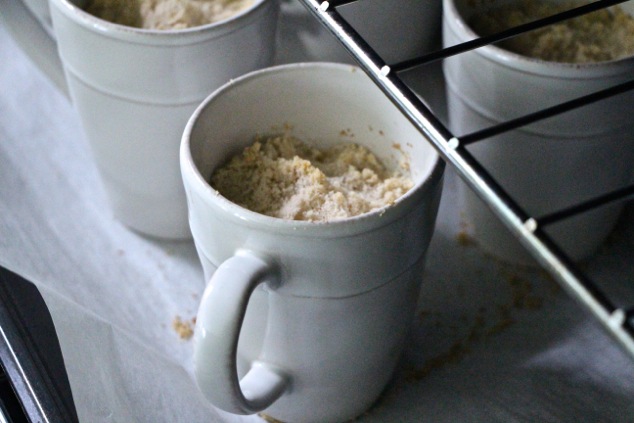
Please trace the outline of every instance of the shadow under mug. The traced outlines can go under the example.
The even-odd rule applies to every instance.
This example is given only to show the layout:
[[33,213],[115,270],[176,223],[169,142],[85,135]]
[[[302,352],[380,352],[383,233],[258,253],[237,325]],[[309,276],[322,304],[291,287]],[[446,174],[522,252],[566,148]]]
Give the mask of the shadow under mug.
[[[394,371],[415,313],[426,251],[432,235],[441,192],[444,165],[433,148],[359,68],[343,64],[315,63],[286,65],[253,72],[218,89],[196,110],[185,130],[181,147],[181,168],[188,201],[191,230],[208,282],[197,316],[194,343],[194,371],[198,387],[212,404],[234,414],[250,414],[261,411],[283,421],[328,423],[349,420],[364,412],[378,398]],[[275,218],[252,212],[230,202],[206,182],[215,169],[252,142],[255,134],[279,133],[285,128],[299,138],[320,148],[347,140],[365,145],[392,168],[404,160],[408,163],[415,186],[392,205],[356,217],[324,222],[297,221]]]
[[[634,101],[634,92],[629,92],[496,136],[469,146],[468,150],[518,203],[534,218],[581,203],[604,193],[624,187],[632,180],[632,172],[634,124],[629,111]],[[447,97],[450,129],[457,137],[491,126],[628,81],[634,71],[634,57],[606,62],[579,64],[549,62],[519,55],[492,45],[445,59],[443,68],[447,84]],[[586,259],[596,251],[614,227],[622,208],[620,203],[589,211],[545,228],[546,232],[572,260]],[[479,245],[497,258],[513,263],[536,264],[534,260],[479,197],[464,185],[462,198],[466,222],[472,226]],[[480,9],[510,4],[506,1],[476,2],[468,0],[443,0],[443,42],[446,47],[477,38],[467,22]],[[622,5],[625,11],[634,13],[634,1]]]
[[[141,233],[162,238],[190,238],[186,202],[180,175],[178,153],[183,129],[192,112],[209,93],[232,78],[272,64],[275,51],[276,26],[279,6],[277,0],[255,0],[252,6],[223,21],[192,28],[176,30],[148,30],[124,26],[104,21],[82,10],[83,0],[50,0],[51,28],[45,19],[26,21],[32,37],[41,40],[28,47],[28,52],[46,75],[62,89],[66,88],[80,119],[115,217],[129,227]],[[15,16],[25,16],[29,13],[22,1],[17,1],[7,10]]]

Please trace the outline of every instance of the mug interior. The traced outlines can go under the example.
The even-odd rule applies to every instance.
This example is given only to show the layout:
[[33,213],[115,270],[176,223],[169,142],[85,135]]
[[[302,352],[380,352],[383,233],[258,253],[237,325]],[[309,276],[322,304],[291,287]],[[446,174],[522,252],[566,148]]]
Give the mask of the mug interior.
[[409,192],[429,179],[439,160],[438,155],[427,141],[360,69],[354,66],[322,63],[288,65],[262,70],[230,82],[210,96],[194,115],[189,136],[189,152],[200,178],[207,182],[214,170],[253,142],[256,135],[276,135],[287,132],[310,145],[323,148],[342,142],[354,142],[367,146],[390,170],[402,166],[408,168],[415,185]]
[[[124,25],[108,21],[85,11],[90,1],[88,0],[53,0],[64,4],[66,4],[81,10],[82,14],[92,19],[96,19],[102,24],[112,28],[125,28],[126,31],[136,31],[163,34],[177,32],[193,32],[206,28],[225,25],[225,23],[233,21],[245,15],[266,1],[272,1],[270,0],[253,0],[252,4],[227,18],[211,23],[186,28],[172,29],[148,29]],[[140,1],[136,0],[140,5]]]
[[[472,39],[480,36],[467,24],[476,13],[494,9],[501,6],[507,6],[527,1],[525,0],[450,0],[445,3],[445,8],[452,8],[453,11],[449,10],[445,13],[455,14],[457,19],[462,20],[461,25],[467,33],[467,38]],[[493,49],[498,54],[513,56],[516,61],[518,57],[533,62],[542,62],[557,66],[578,68],[583,67],[594,67],[598,64],[605,63],[610,61],[595,62],[576,64],[561,62],[549,62],[534,58],[529,58],[499,47],[493,45],[482,48],[482,50]],[[589,0],[540,0],[551,4],[570,3],[578,4],[593,3]],[[626,13],[634,17],[634,0],[621,3],[618,6]],[[626,58],[621,58],[612,62],[617,62]]]

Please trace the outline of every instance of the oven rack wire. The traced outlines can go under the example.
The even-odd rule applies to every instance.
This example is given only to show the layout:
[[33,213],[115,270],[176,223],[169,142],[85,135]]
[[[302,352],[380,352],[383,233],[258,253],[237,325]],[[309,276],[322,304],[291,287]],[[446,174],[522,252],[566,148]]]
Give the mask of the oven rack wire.
[[[490,35],[434,51],[396,63],[387,63],[341,14],[339,8],[348,4],[370,0],[299,0],[311,13],[345,48],[369,77],[415,126],[471,190],[475,192],[489,207],[503,224],[518,238],[525,248],[545,270],[549,272],[567,293],[580,303],[625,350],[634,358],[634,304],[625,307],[617,306],[600,286],[579,268],[544,231],[544,227],[614,202],[624,202],[634,197],[634,185],[608,192],[579,204],[541,216],[531,216],[508,194],[500,183],[467,151],[466,146],[543,119],[557,115],[634,89],[634,80],[519,117],[469,134],[457,136],[446,127],[436,113],[425,104],[399,74],[405,71],[459,54],[557,22],[621,3],[628,0],[600,0],[551,16]],[[398,7],[398,1],[393,1],[394,7]]]

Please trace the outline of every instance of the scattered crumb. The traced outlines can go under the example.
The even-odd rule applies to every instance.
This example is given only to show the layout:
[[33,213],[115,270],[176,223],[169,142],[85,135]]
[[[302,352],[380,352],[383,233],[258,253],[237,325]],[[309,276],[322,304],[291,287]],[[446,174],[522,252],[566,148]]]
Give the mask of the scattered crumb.
[[194,333],[194,328],[196,321],[195,317],[190,320],[182,320],[180,316],[176,315],[172,322],[172,327],[174,331],[178,334],[181,339],[186,340],[191,339]]
[[260,413],[257,415],[268,423],[285,423],[272,417],[264,413]]
[[350,128],[345,129],[341,130],[339,135],[343,137],[347,137],[354,138],[355,135],[354,134]]
[[543,304],[543,298],[534,294],[532,284],[527,280],[516,274],[512,274],[507,277],[507,280],[512,290],[512,305],[515,309],[520,310],[526,309],[529,310],[536,310],[541,308]]
[[497,320],[491,327],[487,329],[486,334],[487,337],[496,335],[502,332],[513,325],[516,322],[512,315],[512,309],[507,305],[501,305],[497,307]]
[[514,266],[502,265],[499,272],[501,280],[506,282],[510,290],[509,294],[502,304],[492,305],[493,308],[480,307],[473,316],[464,314],[459,317],[458,322],[452,323],[445,321],[442,313],[423,310],[418,313],[418,323],[425,321],[427,326],[432,327],[429,318],[436,322],[435,327],[451,336],[456,336],[460,337],[443,352],[427,360],[419,367],[408,370],[405,374],[405,380],[410,383],[419,381],[435,370],[449,365],[458,363],[465,358],[474,345],[492,338],[502,333],[513,326],[516,322],[516,313],[538,310],[544,307],[545,296],[558,294],[552,287],[559,287],[544,273],[544,278],[546,292],[542,295],[536,293],[532,281],[518,273]]
[[456,341],[443,353],[429,359],[420,367],[409,371],[406,376],[406,380],[410,382],[415,382],[424,378],[434,370],[450,364],[454,364],[459,362],[468,354],[473,344],[481,339],[485,331],[486,323],[485,317],[486,309],[481,307],[477,313],[467,334],[464,338]]
[[471,225],[467,222],[467,218],[464,212],[460,212],[460,219],[458,224],[459,228],[458,232],[456,236],[456,240],[460,246],[468,247],[469,246],[477,245],[477,240],[473,237],[472,232]]
[[476,245],[476,241],[475,240],[470,234],[463,230],[462,230],[457,233],[456,239],[459,245],[465,247]]

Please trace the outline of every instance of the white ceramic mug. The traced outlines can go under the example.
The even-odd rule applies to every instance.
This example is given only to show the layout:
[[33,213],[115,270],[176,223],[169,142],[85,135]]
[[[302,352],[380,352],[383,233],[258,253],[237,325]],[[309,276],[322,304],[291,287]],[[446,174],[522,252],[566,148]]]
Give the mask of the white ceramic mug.
[[[46,27],[46,20],[41,18],[38,25],[31,22],[30,30],[40,31],[39,37],[45,41],[29,46],[31,55],[49,58],[36,61],[49,76],[60,85],[60,74],[64,72],[72,101],[79,114],[115,216],[126,225],[142,233],[163,238],[190,238],[186,204],[179,168],[178,154],[181,135],[187,121],[193,111],[208,94],[231,78],[271,64],[274,56],[277,19],[279,6],[277,0],[255,0],[252,6],[224,21],[182,30],[146,30],[114,24],[95,17],[82,10],[82,0],[50,0],[50,9],[53,29]],[[21,1],[16,1],[7,10],[11,13],[21,7]],[[53,59],[59,51],[64,70]]]
[[[441,12],[442,0],[400,0],[396,1],[376,0],[363,0],[340,6],[338,10],[343,18],[347,20],[360,35],[388,63],[394,63],[417,57],[441,47]],[[297,39],[290,42],[293,51],[278,51],[278,63],[286,63],[292,61],[300,51],[303,58],[349,63],[353,63],[354,59],[343,47],[335,37],[296,0],[281,0],[285,18],[279,25],[291,25],[292,31],[297,31]]]
[[[472,145],[467,148],[531,216],[535,218],[577,204],[626,185],[631,178],[634,149],[631,140],[634,135],[634,127],[629,110],[634,101],[633,91],[554,117]],[[567,101],[629,80],[634,71],[634,58],[599,63],[579,64],[556,63],[525,57],[491,45],[444,60],[450,128],[456,137]],[[613,228],[622,208],[619,204],[596,209],[547,227],[545,232],[574,260],[582,260],[593,254]],[[473,227],[477,240],[484,250],[505,261],[527,264],[535,263],[522,246],[473,192],[465,187],[464,203],[465,217]],[[480,8],[508,5],[508,1],[475,2],[468,0],[444,0],[443,41],[446,47],[477,38],[466,22]],[[620,5],[628,12],[634,12],[634,3]]]
[[[365,411],[379,396],[392,374],[403,347],[416,306],[426,250],[432,234],[442,186],[443,163],[431,146],[359,68],[342,64],[316,63],[284,65],[252,73],[233,81],[216,91],[197,109],[185,129],[181,149],[181,166],[188,202],[191,229],[208,284],[197,315],[194,350],[195,374],[199,387],[212,404],[235,414],[249,414],[261,411],[283,421],[327,423],[349,420]],[[207,182],[212,171],[252,142],[254,135],[280,131],[287,127],[300,139],[322,147],[346,140],[363,144],[390,166],[397,166],[400,160],[407,159],[415,186],[394,204],[357,217],[326,222],[295,221],[269,217],[245,209],[220,196]]]

